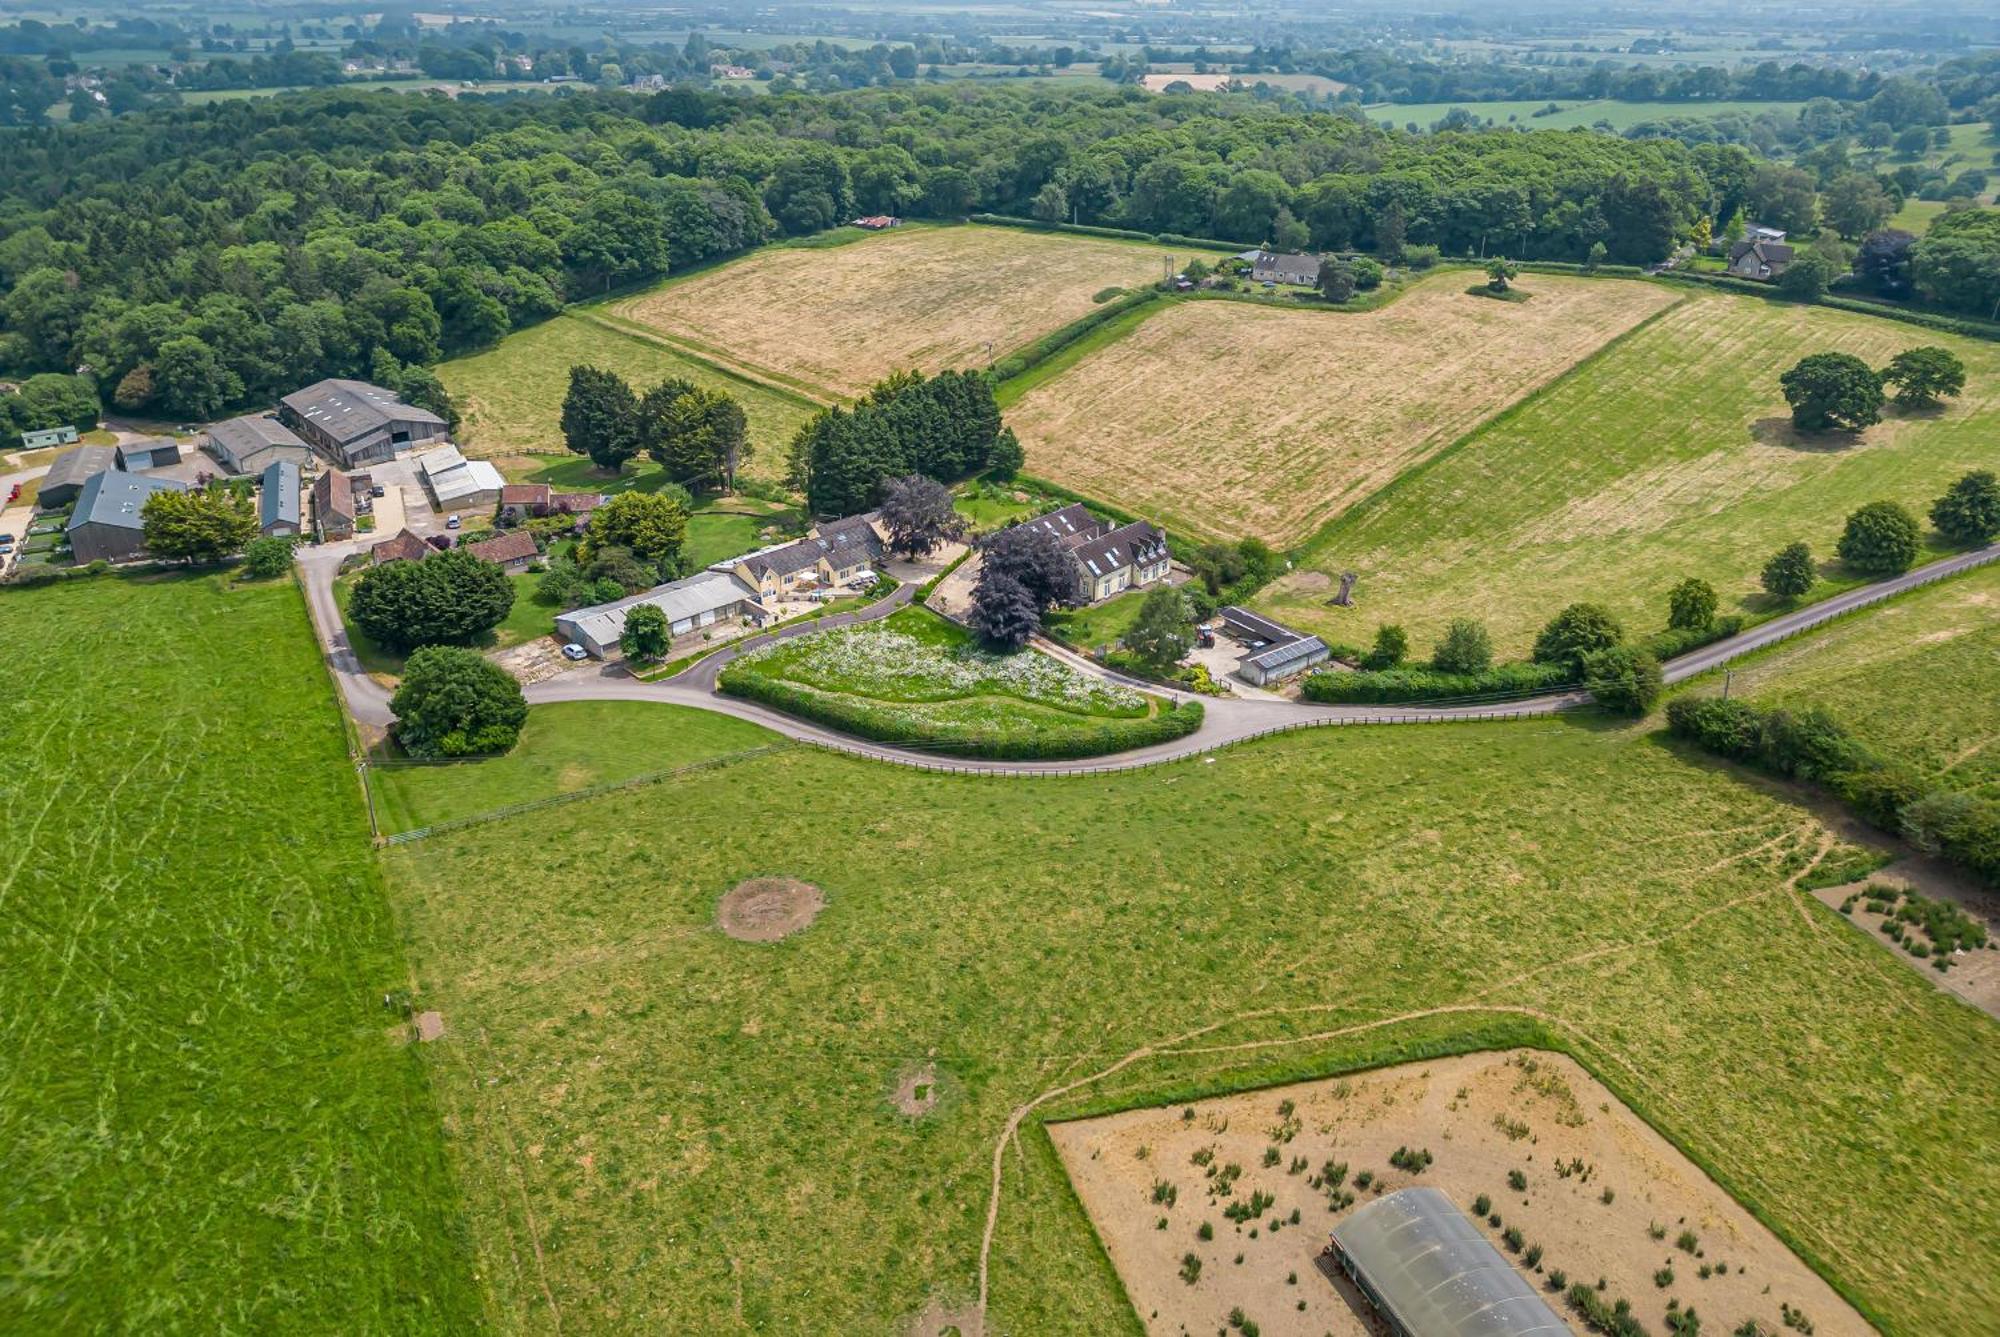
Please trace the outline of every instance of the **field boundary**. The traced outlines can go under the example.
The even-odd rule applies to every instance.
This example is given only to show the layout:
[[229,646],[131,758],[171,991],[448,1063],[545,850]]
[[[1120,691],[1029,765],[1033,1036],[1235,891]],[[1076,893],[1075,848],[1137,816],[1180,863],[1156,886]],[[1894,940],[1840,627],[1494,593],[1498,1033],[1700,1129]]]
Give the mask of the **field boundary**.
[[615,313],[593,307],[579,308],[565,313],[581,322],[640,343],[656,346],[717,374],[814,411],[846,402],[834,392],[753,364],[725,361],[722,351],[668,333]]

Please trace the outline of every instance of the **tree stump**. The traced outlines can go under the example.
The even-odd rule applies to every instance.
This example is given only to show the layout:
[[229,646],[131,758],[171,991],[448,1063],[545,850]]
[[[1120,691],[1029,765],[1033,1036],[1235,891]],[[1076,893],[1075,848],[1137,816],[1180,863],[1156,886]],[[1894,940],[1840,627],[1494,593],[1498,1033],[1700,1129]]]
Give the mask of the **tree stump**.
[[1358,577],[1358,573],[1352,571],[1342,572],[1340,586],[1338,592],[1330,602],[1337,606],[1350,606],[1352,602],[1352,591]]

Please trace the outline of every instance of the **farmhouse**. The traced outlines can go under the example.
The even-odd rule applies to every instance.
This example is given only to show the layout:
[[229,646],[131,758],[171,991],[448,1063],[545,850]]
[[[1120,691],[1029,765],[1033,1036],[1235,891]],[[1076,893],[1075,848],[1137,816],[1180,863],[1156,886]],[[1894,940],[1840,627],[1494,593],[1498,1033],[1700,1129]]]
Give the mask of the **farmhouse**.
[[780,597],[817,586],[838,586],[859,579],[881,561],[886,549],[871,512],[818,526],[804,539],[755,552],[733,562],[731,572],[764,596]]
[[116,561],[138,557],[144,550],[142,514],[146,502],[156,493],[185,490],[178,482],[109,470],[93,474],[82,486],[66,528],[75,561],[81,563],[101,560]]
[[1775,241],[1746,240],[1738,242],[1731,248],[1728,269],[1729,274],[1739,277],[1762,280],[1772,280],[1782,274],[1793,262],[1795,253],[1792,247]]
[[438,509],[446,512],[488,509],[498,505],[505,485],[496,466],[485,460],[467,460],[456,447],[448,444],[416,455],[413,460],[425,489]]
[[1117,527],[1095,517],[1080,503],[1073,503],[1025,522],[1025,527],[1053,535],[1073,562],[1074,601],[1087,604],[1097,602],[1134,587],[1148,585],[1167,576],[1172,563],[1165,532],[1142,520]]
[[390,459],[414,444],[443,438],[449,429],[443,418],[427,410],[406,403],[392,391],[366,382],[329,378],[282,398],[279,412],[280,420],[343,470]]
[[329,469],[321,472],[315,480],[312,488],[314,528],[320,541],[326,542],[353,538],[356,528],[355,477]]
[[1439,1189],[1413,1186],[1365,1204],[1334,1228],[1327,1255],[1350,1277],[1398,1337],[1563,1337],[1572,1330]]
[[405,528],[392,538],[377,544],[370,550],[371,564],[378,565],[399,560],[421,561],[428,557],[433,550],[415,533]]
[[734,574],[708,571],[666,584],[643,593],[612,602],[576,610],[556,618],[557,632],[598,658],[607,658],[616,651],[630,610],[643,604],[659,607],[667,619],[670,633],[677,638],[734,618],[747,617],[760,626],[768,614],[754,591]]
[[182,456],[177,441],[167,437],[156,437],[120,445],[115,449],[118,467],[129,472],[143,472],[180,463]]
[[548,515],[552,505],[553,491],[548,484],[505,484],[500,493],[499,518],[502,523],[513,524],[530,518]]
[[539,551],[532,535],[525,531],[516,530],[464,545],[469,552],[484,560],[496,563],[509,573],[522,572],[539,557]]
[[1238,666],[1237,673],[1251,684],[1261,686],[1294,675],[1330,659],[1330,649],[1318,636],[1304,635],[1240,606],[1229,606],[1220,610],[1225,632],[1250,648]]
[[1298,253],[1281,253],[1259,250],[1252,260],[1252,279],[1258,283],[1271,282],[1301,286],[1313,286],[1317,284],[1321,260],[1317,255]]
[[260,476],[270,463],[283,458],[303,467],[311,453],[311,448],[296,434],[271,415],[244,415],[213,424],[207,430],[207,450],[229,474],[237,476]]
[[259,533],[265,536],[293,537],[302,533],[302,480],[298,464],[288,460],[273,460],[262,473],[259,501]]
[[42,506],[58,507],[76,500],[85,484],[91,477],[118,468],[114,447],[95,445],[81,445],[57,455],[43,479],[38,495]]
[[56,427],[26,431],[21,434],[23,448],[31,451],[60,445],[73,444],[79,440],[76,426],[65,424]]

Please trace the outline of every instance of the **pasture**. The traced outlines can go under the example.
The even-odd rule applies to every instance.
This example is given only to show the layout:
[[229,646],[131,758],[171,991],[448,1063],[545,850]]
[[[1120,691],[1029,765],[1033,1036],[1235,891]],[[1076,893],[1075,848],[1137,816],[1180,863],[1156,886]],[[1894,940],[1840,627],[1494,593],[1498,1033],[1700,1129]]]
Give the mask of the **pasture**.
[[993,227],[906,227],[832,249],[774,247],[611,304],[611,313],[646,327],[701,356],[756,377],[824,398],[857,396],[894,370],[981,367],[1019,346],[1091,312],[1093,295],[1107,287],[1155,283],[1176,252],[1139,243]]
[[800,425],[816,410],[799,397],[724,373],[662,343],[600,323],[587,313],[567,313],[510,335],[493,348],[440,364],[435,370],[460,406],[464,421],[458,440],[469,456],[498,459],[512,474],[533,470],[539,461],[525,457],[548,456],[588,463],[568,453],[559,427],[571,366],[587,363],[619,373],[641,392],[664,379],[677,378],[733,394],[744,407],[753,453],[741,472],[746,478],[768,480],[783,476],[787,444]]
[[0,1181],[8,1185],[0,1222],[0,1328],[10,1332],[165,1331],[463,1331],[480,1310],[470,1250],[424,1065],[381,999],[408,984],[336,707],[297,589],[288,581],[231,587],[215,576],[144,580],[101,579],[0,594],[0,672],[8,683],[0,739],[8,764],[0,785],[0,1047]]
[[[1804,885],[1849,879],[1872,862],[1768,791],[1632,728],[1561,718],[1509,725],[1312,731],[1142,773],[1049,780],[949,778],[799,747],[432,838],[384,853],[423,997],[452,1027],[432,1058],[498,1328],[892,1331],[922,1310],[961,1314],[978,1297],[989,1192],[998,1174],[987,1332],[1131,1332],[1139,1329],[1038,1121],[1160,1104],[1470,1048],[1527,1044],[1570,1051],[1890,1331],[1971,1331],[2000,1305],[2000,1168],[1986,1152],[2000,1135],[2000,1033],[1804,896]],[[537,765],[496,772],[493,798],[601,749],[604,736],[674,738],[691,717],[665,706],[533,714]],[[780,943],[736,942],[717,925],[720,899],[748,878],[801,878],[824,892],[818,920]],[[406,803],[476,804],[476,766],[398,772]],[[740,751],[749,731],[669,746],[674,763]],[[913,1079],[930,1107],[905,1113]]]
[[[1891,498],[1923,518],[1932,500],[1962,473],[1992,464],[1991,440],[2000,420],[2000,347],[1874,318],[1723,294],[1700,293],[1333,522],[1310,545],[1302,569],[1266,588],[1256,602],[1273,616],[1343,641],[1365,641],[1379,622],[1401,623],[1422,655],[1452,617],[1484,618],[1501,655],[1525,653],[1539,627],[1572,600],[1603,602],[1636,633],[1664,626],[1667,590],[1684,576],[1702,576],[1719,591],[1723,612],[1759,617],[1773,611],[1757,580],[1766,558],[1792,540],[1806,541],[1822,568],[1814,599],[1860,582],[1832,559],[1846,516],[1867,501]],[[1777,382],[1780,374],[1808,352],[1843,349],[1879,367],[1899,350],[1918,345],[1947,345],[1965,361],[1966,394],[1937,413],[1890,414],[1859,437],[1796,434]],[[1352,609],[1329,607],[1330,586],[1347,569],[1360,573]]]
[[1175,302],[1019,397],[1008,418],[1026,448],[1030,472],[1152,518],[1174,533],[1228,539],[1254,535],[1281,547],[1298,544],[1329,520],[1679,297],[1675,291],[1645,283],[1529,275],[1519,285],[1532,299],[1514,304],[1469,295],[1467,271],[1429,276],[1380,309],[1351,313],[1206,300]]

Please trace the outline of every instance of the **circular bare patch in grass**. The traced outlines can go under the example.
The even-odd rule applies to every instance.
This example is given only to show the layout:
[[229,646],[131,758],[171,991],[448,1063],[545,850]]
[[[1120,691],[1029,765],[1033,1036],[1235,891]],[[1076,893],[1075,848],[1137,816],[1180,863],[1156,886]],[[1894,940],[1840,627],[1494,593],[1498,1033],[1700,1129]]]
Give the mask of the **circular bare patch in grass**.
[[762,877],[745,880],[724,895],[717,909],[717,923],[728,936],[739,941],[772,943],[809,927],[825,905],[824,895],[818,886],[790,877]]
[[926,1116],[936,1108],[940,1095],[940,1085],[935,1063],[928,1062],[906,1070],[899,1076],[891,1101],[898,1112],[908,1117],[919,1118]]

